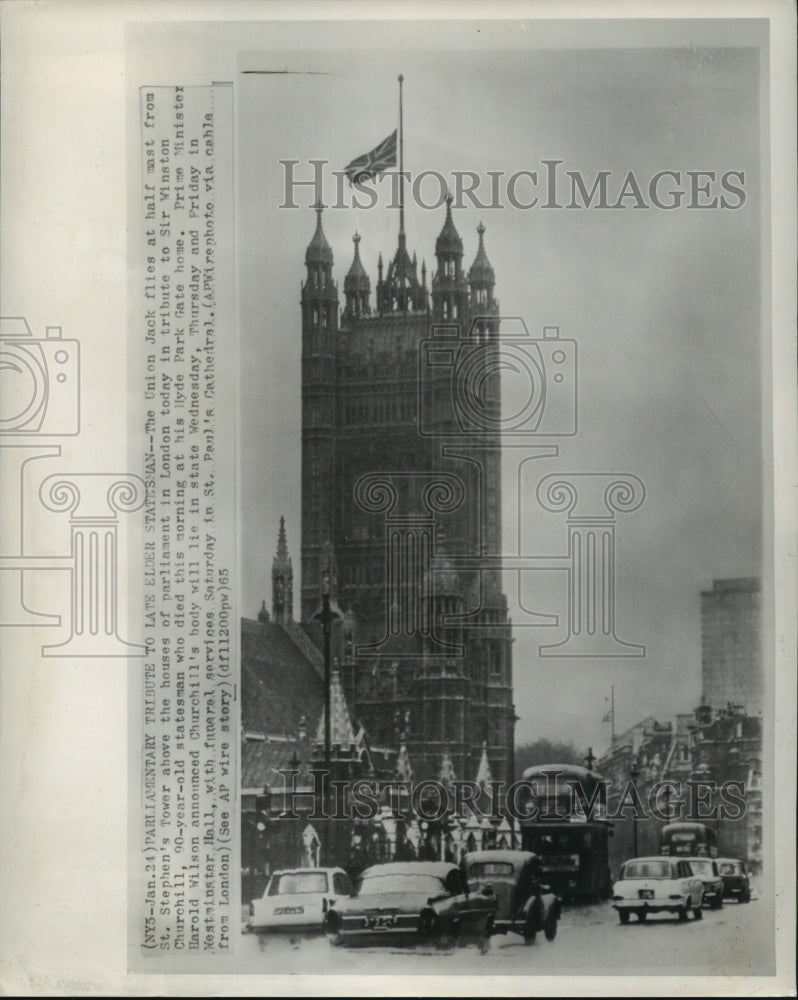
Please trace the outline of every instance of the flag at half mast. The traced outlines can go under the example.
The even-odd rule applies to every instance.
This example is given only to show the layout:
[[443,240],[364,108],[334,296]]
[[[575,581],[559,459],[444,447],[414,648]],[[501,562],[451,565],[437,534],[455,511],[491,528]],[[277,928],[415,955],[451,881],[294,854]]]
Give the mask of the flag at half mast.
[[351,184],[373,179],[389,168],[397,165],[397,130],[395,130],[371,151],[356,158],[347,165],[344,170]]

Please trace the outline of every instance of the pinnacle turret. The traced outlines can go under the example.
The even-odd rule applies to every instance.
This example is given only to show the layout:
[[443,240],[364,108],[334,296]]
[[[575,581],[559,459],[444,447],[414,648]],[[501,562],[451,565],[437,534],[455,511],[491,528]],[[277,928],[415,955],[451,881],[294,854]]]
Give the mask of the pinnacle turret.
[[316,264],[327,264],[332,265],[334,261],[333,257],[333,253],[324,233],[322,223],[322,216],[323,206],[318,202],[314,207],[317,213],[317,224],[315,232],[306,250],[305,261],[307,265]]
[[495,272],[487,256],[484,245],[484,237],[485,227],[481,222],[477,228],[479,239],[479,244],[477,254],[469,270],[468,275],[469,281],[472,285],[475,283],[485,283],[494,284],[495,280]]
[[370,293],[370,280],[363,266],[359,252],[359,244],[361,240],[359,233],[355,232],[353,239],[355,249],[352,263],[344,281],[344,289],[346,301],[345,316],[349,319],[359,317],[370,313],[369,297]]
[[462,256],[463,250],[463,245],[462,240],[454,224],[451,211],[451,207],[453,199],[450,193],[446,198],[446,217],[444,225],[436,241],[436,255],[445,254],[456,254]]
[[285,526],[285,519],[281,515],[278,536],[277,550],[273,559],[272,572],[272,615],[275,622],[284,623],[293,619],[293,572],[291,559],[288,550]]

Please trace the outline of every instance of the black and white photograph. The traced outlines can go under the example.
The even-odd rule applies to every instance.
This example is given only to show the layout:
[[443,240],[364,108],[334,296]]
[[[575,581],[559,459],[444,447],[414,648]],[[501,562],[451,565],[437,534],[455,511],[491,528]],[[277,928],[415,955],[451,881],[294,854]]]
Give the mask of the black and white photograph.
[[[569,33],[573,47],[538,48],[517,26],[451,27],[442,49],[443,25],[428,24],[422,51],[378,50],[366,33],[355,51],[243,54],[240,123],[241,278],[243,572],[242,675],[242,901],[264,957],[334,969],[446,971],[446,961],[476,972],[601,972],[757,975],[772,969],[773,916],[763,864],[763,726],[767,664],[762,660],[763,572],[762,165],[761,56],[756,24],[728,33],[726,45],[665,45],[659,32],[630,31],[628,47],[595,48],[578,28]],[[747,908],[724,900],[723,873],[745,871]],[[336,948],[304,936],[316,924]],[[547,893],[557,897],[545,919],[537,914]]]
[[[644,2],[586,13],[567,4],[480,7],[281,4],[77,4],[90,12],[85,41],[64,35],[63,7],[6,8],[3,208],[8,254],[3,265],[0,591],[5,784],[9,801],[3,989],[68,995],[212,993],[434,995],[793,995],[795,752],[795,204],[794,95],[793,9],[781,3],[663,13]],[[41,165],[47,145],[64,146],[78,179]],[[61,914],[54,955],[43,950],[47,910]],[[99,970],[88,957],[96,927],[109,942]],[[30,124],[13,100],[36,91]],[[35,271],[44,246],[56,265]]]

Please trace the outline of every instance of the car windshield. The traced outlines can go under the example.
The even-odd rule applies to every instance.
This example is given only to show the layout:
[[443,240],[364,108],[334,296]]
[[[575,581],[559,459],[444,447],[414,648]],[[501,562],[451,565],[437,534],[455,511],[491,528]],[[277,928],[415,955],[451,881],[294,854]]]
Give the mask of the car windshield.
[[670,878],[672,874],[671,865],[667,860],[653,860],[647,861],[633,861],[626,864],[622,870],[622,879],[643,879],[647,878],[660,879]]
[[740,870],[740,866],[735,863],[726,862],[719,865],[720,875],[732,875],[739,874]]
[[271,880],[268,891],[268,896],[283,895],[290,895],[306,893],[326,893],[328,889],[326,872],[293,872],[276,875]]
[[514,868],[511,863],[501,862],[479,862],[471,865],[469,869],[469,876],[475,879],[481,879],[489,877],[512,877],[514,873]]
[[435,896],[447,893],[443,881],[439,877],[427,874],[407,872],[401,873],[377,873],[363,877],[358,888],[357,895],[362,896],[389,893],[415,893]]
[[691,859],[689,863],[695,875],[713,875],[710,861],[696,860]]

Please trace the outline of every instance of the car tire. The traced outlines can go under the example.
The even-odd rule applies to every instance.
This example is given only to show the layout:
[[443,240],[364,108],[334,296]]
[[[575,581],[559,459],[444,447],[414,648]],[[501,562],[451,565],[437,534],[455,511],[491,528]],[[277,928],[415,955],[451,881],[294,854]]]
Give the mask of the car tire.
[[713,898],[710,905],[712,909],[718,909],[722,908],[723,904],[723,896],[720,894],[716,894]]
[[751,898],[750,895],[750,891],[743,893],[739,898],[740,903],[749,903]]
[[622,925],[628,925],[630,918],[630,912],[627,910],[619,910],[619,920]]
[[447,925],[439,935],[436,941],[436,945],[438,949],[446,951],[452,950],[460,940],[460,927],[459,922],[455,921]]
[[341,931],[340,917],[335,912],[330,912],[326,918],[324,926],[326,937],[331,946],[340,947],[343,943],[343,935]]
[[525,945],[530,946],[534,944],[536,939],[537,930],[535,926],[532,914],[530,912],[526,918],[522,933]]
[[637,914],[638,921],[642,923],[646,921],[648,914],[647,910],[640,910]]
[[688,907],[683,905],[678,911],[678,918],[680,922],[686,922],[688,917]]
[[703,916],[703,909],[702,911],[703,900],[701,900],[698,906],[693,908],[694,920],[701,920]]
[[544,931],[545,937],[548,942],[554,941],[557,935],[558,923],[556,916],[553,910],[552,910],[547,917],[544,926]]
[[487,917],[483,928],[483,932],[478,941],[478,947],[480,954],[486,955],[490,950],[492,934],[494,929],[494,918],[492,914]]

